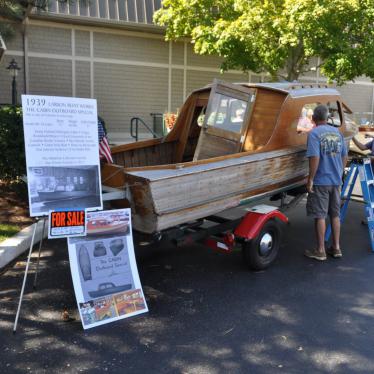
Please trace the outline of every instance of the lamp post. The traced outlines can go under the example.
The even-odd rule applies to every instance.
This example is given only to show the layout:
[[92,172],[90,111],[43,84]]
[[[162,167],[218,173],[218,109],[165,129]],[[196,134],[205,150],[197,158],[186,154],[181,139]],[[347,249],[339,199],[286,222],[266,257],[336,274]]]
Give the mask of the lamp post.
[[12,105],[16,105],[17,103],[17,93],[16,78],[20,69],[17,63],[13,58],[7,68],[12,78]]

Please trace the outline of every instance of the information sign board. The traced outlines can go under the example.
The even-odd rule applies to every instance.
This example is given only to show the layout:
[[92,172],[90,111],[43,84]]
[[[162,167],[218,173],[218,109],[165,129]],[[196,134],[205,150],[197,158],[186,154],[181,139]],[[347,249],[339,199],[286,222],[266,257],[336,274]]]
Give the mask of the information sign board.
[[30,216],[39,216],[48,215],[50,210],[78,208],[91,210],[102,209],[102,202],[100,176],[99,147],[98,142],[97,107],[96,100],[67,97],[61,97],[30,95],[22,95],[22,103],[26,158],[30,212]]

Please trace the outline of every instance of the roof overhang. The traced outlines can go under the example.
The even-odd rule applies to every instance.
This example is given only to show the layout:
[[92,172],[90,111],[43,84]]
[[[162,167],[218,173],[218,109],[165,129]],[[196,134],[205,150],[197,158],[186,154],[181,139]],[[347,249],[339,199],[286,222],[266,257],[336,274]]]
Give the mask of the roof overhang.
[[149,33],[157,34],[161,35],[165,34],[165,28],[156,25],[150,24],[131,22],[119,22],[114,20],[102,19],[92,17],[67,15],[60,14],[44,13],[38,13],[36,12],[29,15],[30,19],[42,20],[52,22],[58,22],[68,24],[88,26],[111,28],[133,31]]

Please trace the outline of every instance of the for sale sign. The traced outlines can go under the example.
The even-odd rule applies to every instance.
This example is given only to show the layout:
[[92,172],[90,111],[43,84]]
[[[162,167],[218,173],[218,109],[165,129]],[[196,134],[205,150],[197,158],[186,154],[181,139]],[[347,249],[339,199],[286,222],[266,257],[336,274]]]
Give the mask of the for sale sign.
[[66,237],[85,236],[86,234],[86,210],[57,210],[55,211],[49,211],[49,223],[48,238],[50,239]]

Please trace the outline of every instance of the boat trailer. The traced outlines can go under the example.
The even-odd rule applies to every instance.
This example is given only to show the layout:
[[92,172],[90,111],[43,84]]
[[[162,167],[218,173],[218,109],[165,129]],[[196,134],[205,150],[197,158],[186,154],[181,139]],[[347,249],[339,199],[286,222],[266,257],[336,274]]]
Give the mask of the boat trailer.
[[[276,207],[271,205],[261,204],[244,209],[246,213],[234,218],[226,218],[221,215],[211,215],[198,220],[171,228],[152,234],[145,234],[134,232],[134,239],[136,244],[142,246],[165,242],[171,242],[178,246],[191,244],[198,242],[216,251],[223,253],[231,253],[236,247],[241,246],[244,261],[251,270],[262,270],[270,266],[275,260],[278,254],[284,229],[289,222],[285,212],[298,204],[306,195],[305,186],[299,186],[292,189],[284,190],[275,194],[266,194],[261,198],[270,197],[271,201],[280,200],[280,206]],[[253,199],[247,199],[239,205],[243,206],[253,204]],[[293,196],[291,200],[287,202],[287,195]]]

